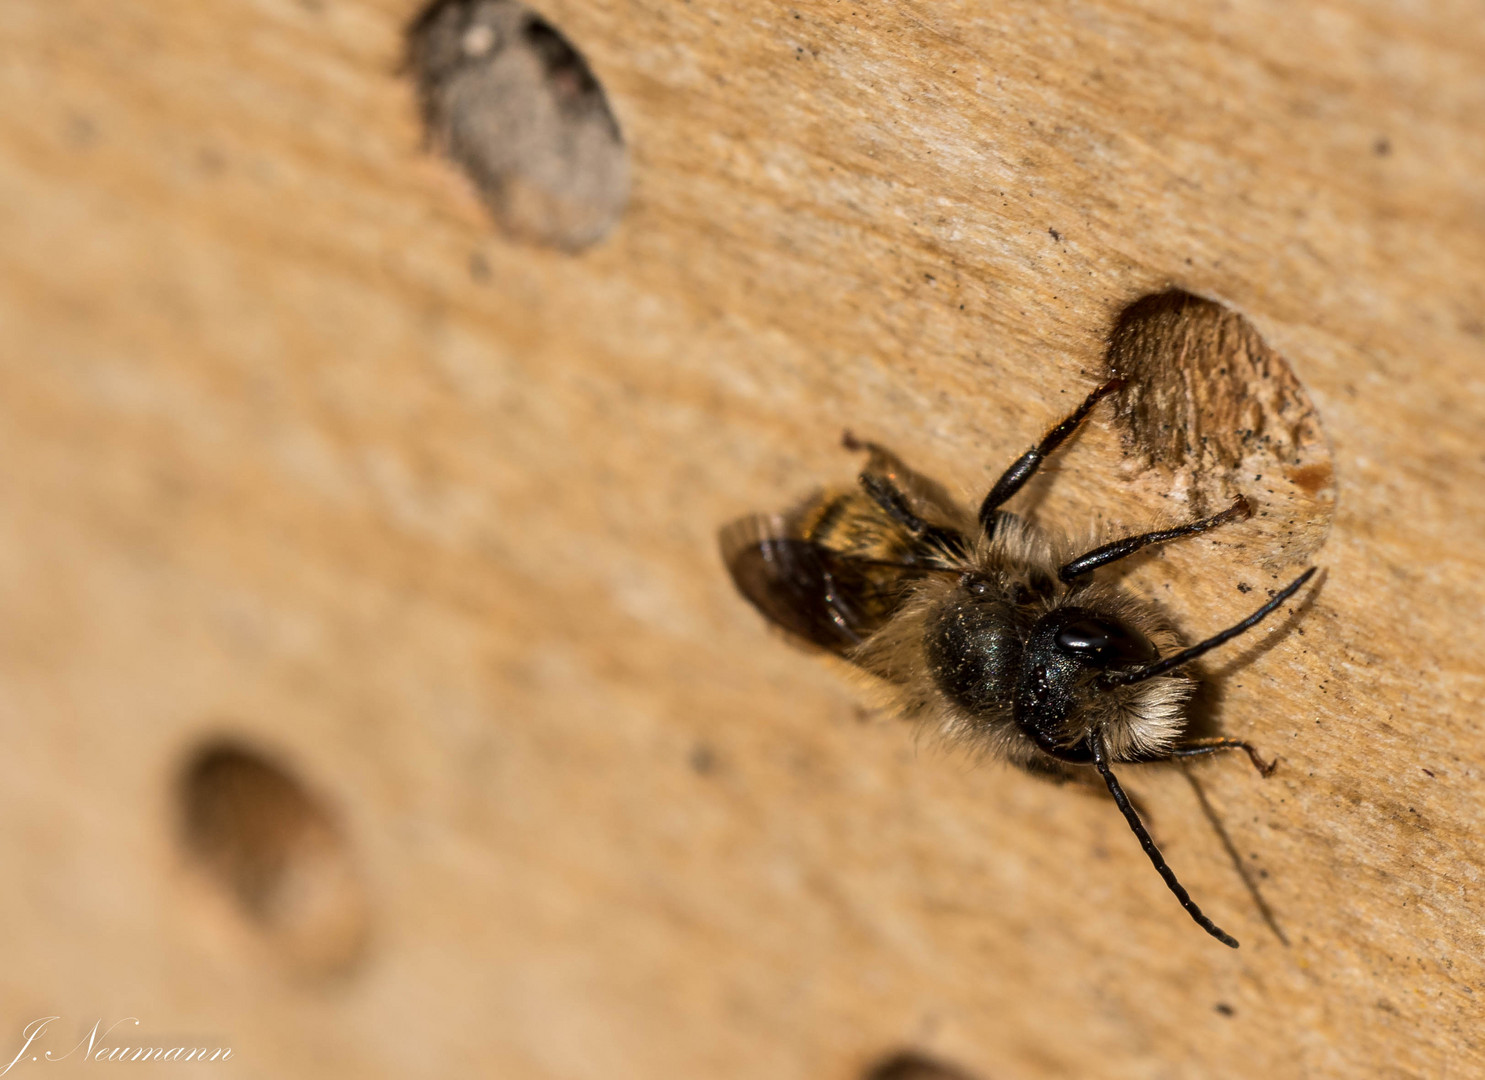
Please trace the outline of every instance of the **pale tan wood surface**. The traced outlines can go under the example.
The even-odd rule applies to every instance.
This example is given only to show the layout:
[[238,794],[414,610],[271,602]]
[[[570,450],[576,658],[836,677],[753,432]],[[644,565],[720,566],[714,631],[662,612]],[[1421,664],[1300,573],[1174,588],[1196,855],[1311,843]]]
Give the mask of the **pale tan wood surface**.
[[[995,1077],[1472,1076],[1481,1069],[1485,637],[1485,25],[1475,4],[801,3],[552,1],[541,10],[582,48],[602,81],[633,153],[631,205],[608,241],[576,257],[503,240],[452,168],[426,152],[400,59],[414,5],[398,0],[13,1],[0,7],[0,732],[1,1055],[26,1021],[55,1012],[74,1034],[100,1016],[231,1044],[240,1076],[845,1077],[906,1046]],[[1216,657],[1218,723],[1284,759],[1266,782],[1235,760],[1192,769],[1288,944],[1265,921],[1179,769],[1145,767],[1127,775],[1173,865],[1205,907],[1244,942],[1234,954],[1188,924],[1107,801],[943,751],[863,703],[841,672],[771,636],[726,582],[714,544],[721,523],[851,477],[840,428],[882,440],[969,499],[1100,376],[1107,336],[1127,304],[1176,286],[1241,311],[1307,390],[1334,458],[1334,512],[1306,510],[1326,577],[1307,611]],[[366,937],[350,966],[316,975],[194,878],[172,822],[177,777],[204,740],[224,732],[279,755],[330,810],[364,889]],[[1258,522],[1142,561],[1129,576],[1195,633],[1235,620],[1298,563],[1272,566],[1276,530]],[[1041,520],[1074,530],[1181,517],[1168,470],[1143,471],[1104,412],[1033,492]]]

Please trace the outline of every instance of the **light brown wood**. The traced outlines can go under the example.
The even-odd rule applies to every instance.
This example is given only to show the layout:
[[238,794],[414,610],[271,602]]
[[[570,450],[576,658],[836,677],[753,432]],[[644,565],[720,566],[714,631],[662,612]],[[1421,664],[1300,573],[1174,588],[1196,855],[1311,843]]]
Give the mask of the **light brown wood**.
[[[402,60],[405,0],[14,1],[0,6],[0,728],[3,732],[0,1059],[35,1017],[61,1015],[46,1047],[61,1053],[95,1022],[140,1017],[139,1038],[210,1040],[255,1076],[856,1077],[887,1053],[920,1051],[982,1077],[1467,1077],[1481,1070],[1485,493],[1485,27],[1474,4],[1033,2],[542,3],[600,78],[631,151],[629,208],[609,239],[577,256],[505,240],[453,167],[427,152]],[[1130,769],[1127,778],[1176,871],[1243,948],[1222,949],[1179,912],[1107,801],[945,751],[862,703],[840,670],[781,643],[729,587],[714,546],[719,525],[852,476],[838,435],[849,424],[970,498],[1103,374],[1107,338],[1128,305],[1173,287],[1221,302],[1287,362],[1313,411],[1334,502],[1306,512],[1304,544],[1274,565],[1285,532],[1255,523],[1159,553],[1129,574],[1193,635],[1237,619],[1305,556],[1326,571],[1309,607],[1213,658],[1215,723],[1284,760],[1268,781],[1237,760],[1190,770],[1265,904],[1270,926],[1179,768]],[[301,966],[193,861],[177,820],[181,771],[219,736],[254,745],[318,805],[366,926],[341,963]],[[1183,519],[1190,501],[1104,411],[1027,497],[1042,521],[1073,530]]]

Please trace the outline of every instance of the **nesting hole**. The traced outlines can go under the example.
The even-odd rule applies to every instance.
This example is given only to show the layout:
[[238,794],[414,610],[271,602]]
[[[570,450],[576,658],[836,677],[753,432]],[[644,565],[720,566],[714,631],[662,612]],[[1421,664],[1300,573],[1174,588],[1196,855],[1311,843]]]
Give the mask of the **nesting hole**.
[[240,742],[219,740],[202,748],[184,765],[177,788],[181,839],[189,863],[249,931],[296,970],[315,976],[347,971],[364,952],[369,920],[364,884],[354,864],[344,832],[326,804],[280,762]]
[[1335,491],[1332,453],[1313,404],[1286,360],[1268,345],[1247,318],[1221,304],[1177,289],[1143,298],[1124,310],[1112,335],[1108,358],[1109,371],[1127,379],[1114,407],[1129,455],[1140,467],[1166,473],[1171,489],[1183,493],[1197,516],[1216,512],[1241,493],[1255,506],[1254,527],[1263,539],[1266,566],[1273,568],[1307,560],[1323,543],[1334,515]]
[[583,248],[606,236],[621,216],[629,191],[628,152],[606,96],[586,60],[556,27],[517,0],[436,0],[408,31],[408,66],[416,80],[423,119],[429,139],[464,171],[499,224],[512,236],[569,251]]
[[862,1074],[862,1080],[975,1080],[969,1073],[915,1051],[898,1051],[871,1065]]

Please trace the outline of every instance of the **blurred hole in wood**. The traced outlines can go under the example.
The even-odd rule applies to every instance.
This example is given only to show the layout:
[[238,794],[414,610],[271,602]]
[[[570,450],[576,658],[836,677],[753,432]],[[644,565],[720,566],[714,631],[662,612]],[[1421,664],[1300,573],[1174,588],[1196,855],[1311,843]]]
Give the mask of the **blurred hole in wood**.
[[1256,522],[1270,553],[1264,563],[1271,568],[1306,560],[1324,541],[1336,508],[1332,451],[1311,400],[1285,359],[1269,347],[1246,317],[1218,303],[1176,289],[1142,298],[1123,312],[1112,334],[1108,355],[1108,370],[1128,380],[1114,402],[1129,454],[1142,466],[1171,474],[1171,489],[1185,493],[1194,516],[1212,513],[1243,493],[1254,506]]
[[369,921],[364,885],[353,863],[343,832],[323,803],[281,765],[241,743],[225,740],[209,743],[190,758],[181,775],[178,792],[182,842],[193,865],[231,899],[244,920],[293,968],[310,975],[339,974],[351,968],[364,952]]
[[629,185],[628,152],[605,94],[584,58],[552,24],[515,0],[435,0],[408,31],[408,66],[416,79],[423,118],[430,139],[463,169],[500,225],[516,238],[568,250],[579,250],[603,238],[619,220],[627,200]]
[[862,1073],[862,1080],[976,1080],[970,1073],[950,1066],[914,1051],[901,1051],[893,1054],[875,1063]]

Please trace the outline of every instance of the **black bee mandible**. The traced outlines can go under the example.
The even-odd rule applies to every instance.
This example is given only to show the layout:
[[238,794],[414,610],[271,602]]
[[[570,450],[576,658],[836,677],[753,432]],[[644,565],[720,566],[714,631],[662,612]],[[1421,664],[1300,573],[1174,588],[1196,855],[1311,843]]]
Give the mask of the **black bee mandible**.
[[942,489],[880,446],[845,437],[846,448],[869,453],[859,488],[820,493],[785,515],[752,515],[722,530],[723,557],[739,591],[770,620],[801,640],[836,653],[885,682],[897,710],[954,736],[970,738],[1030,771],[1064,773],[1089,764],[1097,771],[1161,877],[1189,914],[1207,932],[1232,948],[1239,944],[1201,912],[1165,862],[1111,769],[1112,762],[1153,762],[1242,748],[1264,776],[1273,770],[1249,743],[1231,738],[1186,739],[1185,704],[1196,684],[1184,665],[1257,625],[1294,595],[1316,572],[1312,566],[1244,620],[1186,649],[1154,607],[1116,586],[1094,581],[1094,571],[1151,545],[1193,535],[1252,516],[1244,497],[1218,514],[1177,527],[1124,538],[1071,557],[1075,549],[1001,508],[1122,380],[1110,379],[1002,474],[973,517]]

